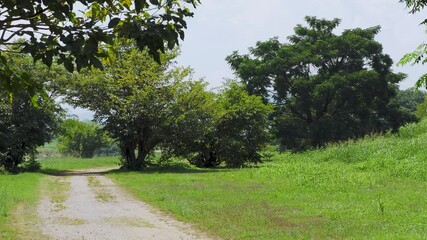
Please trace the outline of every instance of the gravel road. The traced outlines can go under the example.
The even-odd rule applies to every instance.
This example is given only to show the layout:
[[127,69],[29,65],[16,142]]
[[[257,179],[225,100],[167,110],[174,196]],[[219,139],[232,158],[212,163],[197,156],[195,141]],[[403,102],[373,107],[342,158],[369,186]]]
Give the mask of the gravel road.
[[[49,191],[57,191],[49,194],[45,194],[38,208],[38,214],[41,219],[41,229],[44,235],[56,240],[133,240],[154,239],[158,240],[189,239],[211,239],[205,235],[194,230],[190,225],[177,221],[131,196],[122,190],[109,179],[102,175],[103,170],[93,170],[76,171],[66,176],[55,176],[55,181],[61,183],[62,189]],[[63,200],[57,196],[64,195]]]

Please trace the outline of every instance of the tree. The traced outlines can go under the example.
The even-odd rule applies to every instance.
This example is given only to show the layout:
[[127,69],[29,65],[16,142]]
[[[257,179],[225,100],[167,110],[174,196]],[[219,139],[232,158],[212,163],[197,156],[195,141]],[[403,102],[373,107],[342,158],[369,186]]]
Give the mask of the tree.
[[216,127],[216,133],[218,141],[218,146],[215,150],[219,158],[229,166],[237,167],[249,163],[257,163],[261,162],[261,158],[258,153],[267,142],[269,142],[270,136],[268,129],[269,123],[268,117],[272,110],[271,105],[264,104],[260,96],[249,95],[242,85],[236,82],[229,82],[224,88],[219,96],[218,103],[222,108],[222,113]]
[[[0,1],[0,46],[19,45],[19,53],[30,53],[36,62],[40,60],[50,67],[55,59],[62,64],[71,72],[75,69],[79,70],[84,67],[91,66],[102,68],[101,59],[110,55],[107,45],[112,44],[115,38],[133,39],[140,50],[148,48],[148,52],[158,61],[160,61],[159,51],[164,52],[166,48],[173,49],[178,43],[180,39],[184,39],[184,30],[187,26],[185,19],[194,15],[187,6],[196,7],[200,0],[70,0],[62,1],[40,0],[31,0],[27,1]],[[33,90],[37,88],[25,78],[14,78],[10,70],[10,65],[3,55],[4,49],[0,53],[0,86],[10,94],[27,88]],[[25,40],[18,43],[14,42],[16,37],[24,37]]]
[[236,52],[227,57],[227,61],[246,86],[249,93],[261,96],[265,102],[273,102],[277,108],[273,115],[275,124],[274,128],[283,147],[287,149],[299,150],[311,147],[319,147],[331,141],[337,141],[360,137],[368,133],[395,130],[404,123],[413,120],[413,117],[400,110],[398,105],[391,101],[395,96],[398,88],[396,84],[406,76],[399,73],[393,73],[391,69],[392,61],[390,57],[382,52],[382,45],[374,40],[375,36],[379,31],[381,27],[375,27],[364,29],[357,28],[343,31],[341,35],[336,35],[334,31],[340,23],[339,19],[329,20],[305,17],[308,26],[298,25],[295,29],[295,34],[288,37],[290,43],[280,43],[276,37],[265,42],[258,42],[255,47],[250,48],[250,54],[240,55]]
[[59,134],[58,143],[58,148],[60,153],[78,157],[87,158],[91,158],[95,155],[96,150],[106,146],[109,141],[107,136],[102,131],[101,127],[95,123],[89,122],[80,122],[79,120],[71,119],[67,119],[61,124]]
[[[416,50],[411,53],[405,54],[399,62],[400,65],[412,64],[416,64],[420,63],[425,64],[427,61],[426,55],[427,53],[427,44],[425,43],[421,43]],[[427,6],[427,1],[425,0],[399,0],[399,2],[403,2],[405,3],[407,8],[409,9],[411,14],[414,14],[421,11],[422,10]],[[423,86],[427,88],[427,74],[422,75],[416,84],[417,87],[421,87]],[[420,24],[427,25],[427,19],[426,19]]]
[[[25,155],[34,155],[36,147],[42,145],[51,140],[57,128],[61,110],[55,103],[55,102],[46,96],[32,95],[26,91],[16,92],[14,97],[8,101],[7,98],[1,98],[0,103],[0,165],[8,171],[14,172],[18,171],[18,167],[23,161]],[[9,54],[4,56],[12,63],[10,70],[16,75],[33,83],[42,84],[42,69],[36,69],[27,55],[17,54]],[[0,96],[7,95],[6,91],[0,88]]]
[[0,142],[0,166],[3,166],[7,171],[14,172],[18,171],[18,165],[22,163],[25,155],[34,154],[36,147],[43,145],[51,140],[57,127],[58,117],[56,113],[56,107],[53,102],[41,98],[37,99],[37,108],[32,103],[29,97],[24,93],[15,96],[11,104],[4,100],[0,102],[0,134],[2,138]]
[[[167,145],[170,154],[185,157],[193,164],[199,167],[214,167],[224,163],[228,166],[235,167],[241,166],[250,163],[257,163],[261,162],[259,152],[269,139],[268,124],[268,116],[271,111],[271,106],[263,103],[260,97],[248,94],[242,85],[233,81],[229,81],[222,89],[220,93],[215,96],[208,93],[197,92],[198,111],[191,114],[190,121],[179,121],[175,122],[177,128],[173,128],[178,132],[170,135],[175,136],[168,139]],[[194,95],[182,95],[184,96],[195,96]],[[180,129],[188,129],[183,131]]]
[[404,109],[412,113],[416,111],[418,105],[423,102],[425,97],[427,94],[425,91],[421,91],[415,88],[408,88],[410,89],[402,90],[398,90],[396,97],[396,100],[399,105],[400,106]]
[[[119,43],[115,46],[117,54],[114,60],[105,65],[104,71],[96,69],[91,70],[82,78],[74,82],[67,94],[69,102],[75,105],[87,108],[95,112],[95,120],[102,125],[109,135],[119,143],[123,159],[123,167],[131,169],[139,169],[147,166],[147,158],[152,152],[169,138],[175,121],[179,117],[186,117],[175,115],[179,96],[183,93],[182,89],[189,87],[188,91],[199,86],[201,82],[190,83],[184,80],[191,75],[191,69],[175,67],[173,61],[177,53],[161,54],[161,66],[151,58],[147,51],[140,52],[131,45]],[[192,111],[189,106],[182,105],[183,112]]]

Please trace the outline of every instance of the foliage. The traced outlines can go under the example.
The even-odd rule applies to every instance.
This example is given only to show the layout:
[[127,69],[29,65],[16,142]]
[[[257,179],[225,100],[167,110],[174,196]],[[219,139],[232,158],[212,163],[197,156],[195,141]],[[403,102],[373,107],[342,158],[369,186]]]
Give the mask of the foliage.
[[106,135],[102,132],[101,127],[94,123],[90,122],[80,122],[79,120],[71,119],[67,119],[61,124],[59,133],[58,142],[58,149],[62,154],[85,158],[91,158],[95,155],[96,150],[106,146],[110,141]]
[[[21,91],[16,93],[14,97],[9,99],[5,98],[0,98],[0,135],[2,139],[0,142],[0,165],[4,167],[9,171],[17,171],[19,163],[23,162],[25,155],[29,155],[31,160],[33,159],[36,147],[50,141],[58,125],[59,117],[62,112],[60,107],[46,94],[34,95],[34,92],[29,91]],[[44,85],[49,86],[48,82],[52,82],[55,75],[46,73],[47,67],[33,64],[30,57],[25,54],[10,54],[4,55],[12,65],[10,71],[19,78],[25,78],[30,82],[35,83],[40,86]],[[0,87],[0,96],[7,96],[7,90]],[[32,164],[30,160],[27,165]],[[50,93],[54,93],[53,89]],[[37,166],[33,164],[31,167]]]
[[[177,120],[174,124],[178,126],[175,134],[171,134],[176,138],[170,138],[167,144],[169,152],[173,155],[184,156],[193,164],[200,167],[214,167],[224,163],[228,166],[234,167],[241,166],[248,163],[257,163],[261,162],[261,157],[258,153],[269,139],[269,135],[267,130],[268,122],[267,118],[271,110],[271,106],[264,104],[259,96],[250,96],[246,91],[243,86],[235,82],[230,81],[225,85],[221,91],[215,98],[210,93],[197,92],[198,96],[196,101],[198,108],[190,107],[193,111],[186,121]],[[184,94],[183,97],[189,96],[193,97],[194,93],[189,95]]]
[[269,124],[268,117],[271,112],[272,107],[263,103],[259,96],[249,95],[243,86],[235,82],[230,82],[224,87],[223,91],[219,94],[218,104],[222,109],[222,114],[216,126],[216,136],[218,140],[218,146],[215,150],[221,160],[222,160],[229,166],[241,166],[246,163],[257,163],[261,162],[261,157],[258,153],[269,140],[270,135],[267,128]]
[[[132,46],[117,42],[116,49],[116,59],[106,64],[104,71],[94,69],[81,79],[77,79],[67,94],[70,103],[87,108],[95,112],[95,120],[102,124],[105,130],[119,143],[123,159],[123,167],[133,169],[138,169],[147,166],[147,158],[157,147],[168,139],[175,126],[174,122],[178,118],[184,122],[190,114],[185,115],[181,113],[190,113],[195,105],[180,105],[179,99],[181,95],[191,93],[192,89],[203,88],[201,81],[191,83],[185,80],[191,73],[191,69],[174,67],[173,60],[177,53],[161,54],[162,64],[160,65],[151,58],[147,51],[140,52]],[[189,98],[191,104],[196,101]],[[175,110],[181,108],[180,112]]]
[[34,154],[35,148],[44,144],[52,139],[55,130],[57,126],[57,122],[56,107],[52,102],[41,99],[38,100],[38,107],[35,107],[29,99],[28,95],[22,93],[18,96],[15,96],[12,103],[3,100],[0,104],[0,124],[2,128],[1,132],[3,140],[0,145],[0,165],[4,167],[7,171],[16,172],[18,169],[18,165],[24,160],[24,156],[28,154]]
[[[1,12],[0,17],[0,46],[19,46],[18,52],[31,54],[35,61],[40,60],[50,67],[55,59],[62,64],[71,72],[75,69],[79,70],[85,66],[103,68],[100,59],[110,55],[109,50],[105,45],[112,44],[114,39],[121,38],[134,40],[141,51],[147,47],[149,52],[156,60],[160,61],[159,51],[164,52],[166,47],[172,49],[177,45],[180,39],[184,39],[184,30],[187,26],[185,19],[193,15],[187,5],[195,7],[200,2],[196,0],[93,0],[76,0],[58,1],[33,0],[29,1],[0,1]],[[9,94],[23,90],[42,90],[26,78],[19,76],[10,71],[11,65],[3,55],[4,51],[0,49],[0,86]],[[17,43],[13,42],[16,36],[22,37],[26,40]]]
[[[427,44],[425,43],[421,43],[416,50],[410,53],[405,54],[399,62],[400,65],[413,64],[419,64],[417,63],[425,64],[427,61],[426,55],[427,51]],[[411,14],[416,14],[414,13],[420,12],[425,8],[427,4],[427,0],[399,0],[399,2],[401,2],[405,3],[407,8],[409,9]],[[420,77],[416,84],[416,87],[421,87],[423,86],[427,88],[427,74],[425,74]],[[420,24],[427,25],[427,19],[426,19]]]
[[417,105],[415,114],[417,117],[421,119],[426,117],[427,115],[427,96],[426,98],[425,96],[424,101]]
[[415,112],[417,108],[417,104],[418,105],[423,102],[425,97],[427,94],[425,91],[422,91],[415,88],[408,88],[410,89],[403,90],[399,90],[397,91],[396,100],[400,107],[410,112]]
[[329,20],[306,17],[307,26],[297,25],[294,35],[288,37],[290,43],[280,43],[276,37],[265,42],[258,42],[255,47],[250,48],[250,55],[239,55],[237,51],[227,57],[227,61],[246,86],[249,93],[261,96],[265,102],[272,102],[277,107],[274,116],[274,128],[283,148],[297,150],[323,146],[328,142],[360,137],[373,132],[384,132],[390,130],[396,130],[404,123],[415,120],[415,117],[400,109],[396,102],[392,101],[398,89],[397,85],[405,76],[399,73],[393,73],[391,69],[392,61],[390,57],[382,52],[382,46],[374,38],[381,28],[375,27],[364,29],[357,28],[343,31],[341,35],[337,35],[333,32],[339,25],[340,19]]

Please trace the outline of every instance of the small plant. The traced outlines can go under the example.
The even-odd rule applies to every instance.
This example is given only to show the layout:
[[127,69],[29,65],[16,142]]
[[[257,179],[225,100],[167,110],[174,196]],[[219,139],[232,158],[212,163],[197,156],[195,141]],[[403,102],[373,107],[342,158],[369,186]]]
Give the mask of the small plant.
[[275,155],[275,153],[270,151],[264,151],[266,152],[262,152],[261,155],[261,159],[264,161],[272,161],[272,157],[276,156]]
[[381,197],[381,195],[379,195],[378,198],[377,205],[378,203],[378,208],[382,215],[383,214],[385,213],[385,208],[384,203]]

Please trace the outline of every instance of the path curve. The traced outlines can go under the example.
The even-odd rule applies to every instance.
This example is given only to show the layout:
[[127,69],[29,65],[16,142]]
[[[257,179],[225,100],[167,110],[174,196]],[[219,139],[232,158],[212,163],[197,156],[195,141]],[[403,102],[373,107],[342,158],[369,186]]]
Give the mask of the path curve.
[[163,240],[183,239],[187,240],[200,239],[211,239],[206,236],[192,229],[190,225],[177,221],[163,214],[131,196],[123,191],[118,187],[109,179],[101,174],[105,169],[92,170],[75,171],[68,176],[55,176],[67,186],[69,186],[68,195],[64,201],[59,203],[52,200],[52,194],[44,194],[43,198],[38,208],[38,213],[42,221],[41,228],[44,235],[56,240],[96,240],[100,239],[105,240],[129,240],[154,239]]

